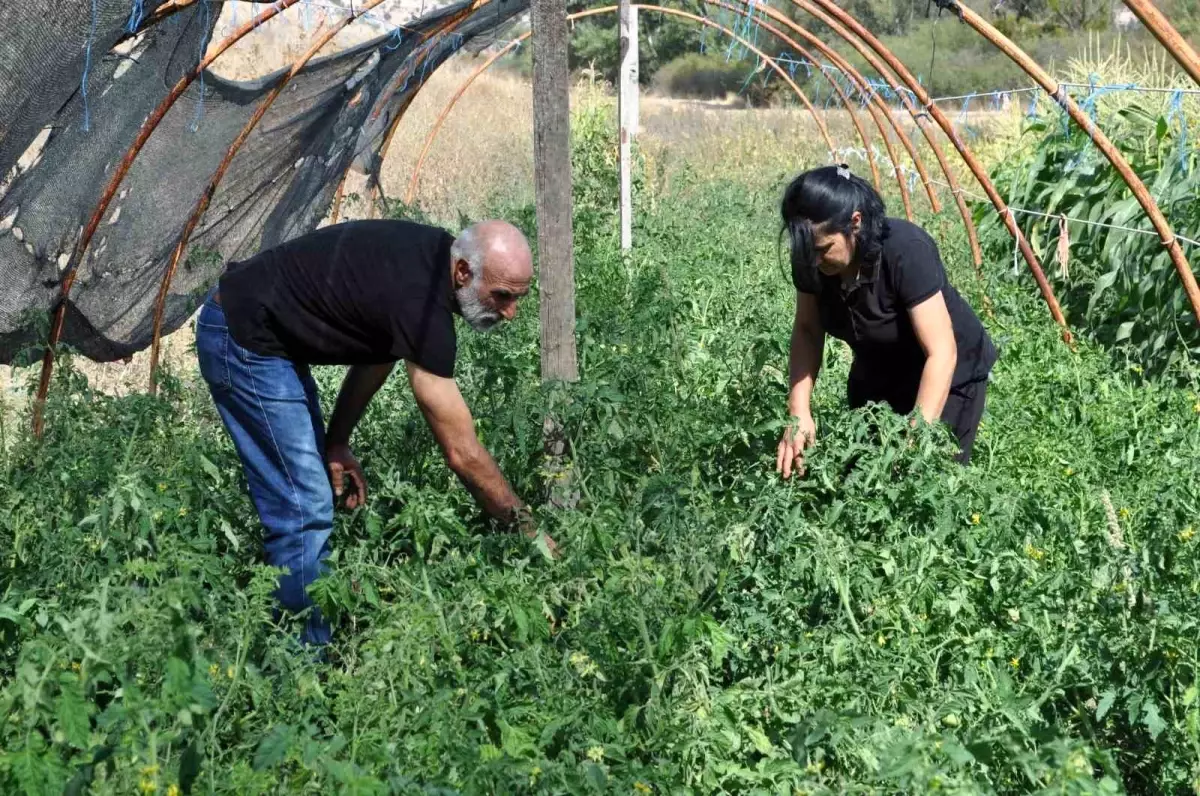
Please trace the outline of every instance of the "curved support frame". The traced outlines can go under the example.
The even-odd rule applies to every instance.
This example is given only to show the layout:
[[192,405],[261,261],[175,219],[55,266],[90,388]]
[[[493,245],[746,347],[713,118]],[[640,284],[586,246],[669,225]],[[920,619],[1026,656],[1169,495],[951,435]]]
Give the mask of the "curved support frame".
[[[62,334],[67,304],[79,267],[83,263],[92,239],[126,175],[148,140],[171,109],[186,91],[213,62],[240,40],[300,0],[279,0],[212,47],[194,70],[182,77],[143,123],[133,143],[128,149],[97,203],[78,241],[61,283],[61,291],[43,357],[38,389],[33,408],[33,425],[35,435],[40,437],[43,429],[43,409],[49,386],[57,346]],[[183,6],[172,6],[172,12],[181,10]]]
[[[871,87],[864,76],[850,63],[817,36],[769,5],[758,5],[760,10],[794,32],[815,48],[845,74],[849,76],[863,96],[869,98],[868,107],[876,106],[881,117],[887,120],[907,151],[925,189],[932,210],[939,214],[942,208],[930,177],[911,140],[894,118],[890,109],[883,100]],[[898,87],[888,74],[883,73],[883,77],[898,94]],[[963,216],[969,232],[973,229],[973,222],[968,214]],[[946,170],[947,183],[954,184],[954,175]],[[981,256],[976,256],[976,267],[982,264]],[[884,133],[885,143],[888,137]]]
[[[150,362],[150,394],[156,393],[156,375],[161,339],[162,324],[166,298],[170,285],[191,235],[206,211],[232,160],[266,113],[290,82],[318,52],[344,29],[384,0],[367,0],[364,3],[320,35],[260,103],[251,117],[232,143],[199,199],[181,234],[168,267],[160,284],[155,306]],[[467,8],[450,18],[445,25],[429,34],[435,35],[454,25],[491,0],[475,0]]]
[[[822,2],[820,7],[807,0],[790,0],[794,5],[806,11],[827,25],[833,32],[852,46],[860,53],[896,92],[933,152],[945,177],[965,225],[973,257],[977,267],[982,265],[982,254],[978,241],[978,235],[958,182],[928,122],[928,116],[915,108],[905,92],[900,89],[897,80],[872,52],[878,42],[873,36],[870,49],[865,46],[841,24],[842,16],[835,19],[823,11],[831,6],[840,14],[860,27],[854,18],[831,3]],[[894,56],[887,50],[887,55],[894,60]],[[904,75],[912,76],[905,70]]]
[[[405,197],[406,204],[411,204],[415,197],[421,171],[428,154],[448,115],[469,87],[500,58],[517,47],[530,36],[527,32],[507,43],[501,50],[494,53],[468,75],[443,108],[427,135],[413,170]],[[865,146],[869,147],[869,139],[853,108],[853,104],[833,79],[828,77],[849,112]],[[582,18],[615,11],[615,6],[584,10],[567,16],[572,21]],[[803,49],[781,32],[769,25],[763,25],[764,29],[798,49]],[[897,166],[896,170],[907,209],[909,205],[906,189]],[[872,169],[876,187],[880,185],[879,173],[872,160]],[[736,11],[732,6],[719,1],[720,6]],[[722,32],[729,33],[729,29],[714,23]],[[881,133],[886,140],[886,134],[881,127]],[[893,166],[897,165],[893,154]]]
[[[946,158],[925,125],[930,116],[947,136],[1005,221],[1006,227],[1014,239],[1034,278],[1055,322],[1061,325],[1063,340],[1069,344],[1074,341],[1060,306],[1040,264],[1004,201],[991,181],[982,165],[958,134],[953,125],[911,73],[896,56],[852,16],[829,0],[815,0],[816,5],[808,0],[790,0],[794,3],[828,24],[863,55],[880,74],[888,74],[880,60],[882,58],[924,106],[924,111],[918,111],[904,92],[899,93],[906,108],[917,122],[941,162]],[[951,180],[956,201],[962,213],[967,214],[961,189]],[[846,27],[853,31],[854,36],[847,35]],[[968,229],[969,235],[975,232],[972,224]],[[978,246],[977,240],[973,240],[973,252]],[[943,171],[949,174],[948,166],[943,165]]]
[[[870,140],[852,101],[833,77],[822,71],[821,73],[837,95],[840,102],[846,109],[866,150],[870,150]],[[765,31],[779,40],[799,51],[802,56],[813,60],[806,50],[787,35],[774,26],[759,19],[752,18],[758,28]],[[881,177],[874,159],[868,158],[874,186],[878,190],[882,190]],[[719,6],[734,13],[746,13],[742,10],[720,0],[704,0],[709,4]],[[901,180],[900,185],[909,219],[912,219],[911,206],[906,187]],[[747,2],[746,9],[752,9],[751,3]]]
[[953,0],[940,0],[966,23],[999,49],[1038,83],[1088,136],[1127,184],[1154,227],[1170,257],[1184,288],[1198,325],[1200,325],[1200,288],[1172,228],[1143,182],[1107,136],[1079,107],[1063,86],[1043,69],[1021,48],[1001,33],[975,12]]
[[1130,8],[1143,24],[1159,41],[1196,83],[1200,86],[1200,56],[1174,27],[1163,13],[1149,0],[1124,0],[1124,5]]
[[[832,160],[837,161],[837,150],[822,119],[803,91],[783,68],[752,43],[738,35],[732,30],[710,19],[681,10],[652,5],[634,4],[637,8],[681,17],[718,30],[732,38],[751,52],[755,53],[785,81],[809,112],[817,126],[828,149]],[[517,46],[529,36],[531,32],[527,32],[490,57],[467,78],[442,111],[427,137],[413,173],[406,196],[406,202],[410,202],[414,196],[419,173],[433,141],[445,120],[446,116],[469,86],[504,53]],[[569,21],[617,11],[616,5],[584,10],[567,16]],[[381,150],[381,158],[386,156],[393,135],[401,117],[397,116],[388,132],[384,146]],[[375,205],[374,195],[370,204]]]

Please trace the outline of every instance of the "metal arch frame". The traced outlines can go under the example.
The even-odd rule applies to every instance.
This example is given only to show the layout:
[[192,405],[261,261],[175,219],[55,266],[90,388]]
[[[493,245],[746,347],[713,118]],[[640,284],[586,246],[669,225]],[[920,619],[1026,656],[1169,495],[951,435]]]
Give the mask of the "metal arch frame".
[[1130,189],[1157,232],[1172,261],[1183,286],[1198,324],[1200,324],[1200,288],[1172,228],[1141,179],[1107,136],[1082,110],[1061,84],[1047,72],[1023,50],[975,12],[953,0],[939,0],[939,4],[955,12],[959,18],[994,45],[1036,81],[1089,137],[1118,173]]
[[[727,27],[701,16],[685,11],[652,5],[634,4],[639,8],[689,19],[719,30],[734,39],[757,55],[785,81],[810,113],[823,137],[832,158],[836,161],[836,148],[829,136],[826,126],[805,94],[784,69],[762,51]],[[531,35],[530,31],[509,42],[503,49],[491,56],[466,79],[441,113],[428,134],[414,170],[406,196],[406,203],[414,195],[419,174],[432,143],[445,120],[446,116],[469,86],[504,53],[517,46]],[[616,5],[589,9],[568,15],[568,21],[617,11]],[[390,127],[380,154],[381,159],[386,157],[389,145],[401,118],[399,114]],[[856,126],[860,134],[866,135],[856,119]],[[375,205],[374,195],[369,205]]]
[[[875,106],[879,111],[878,115],[887,120],[907,151],[919,175],[934,213],[940,213],[942,209],[930,177],[911,140],[894,118],[890,109],[861,73],[850,63],[817,36],[778,10],[768,5],[758,5],[759,9],[801,37],[828,59],[854,82],[859,92],[868,99],[868,109]],[[964,215],[964,221],[968,226],[973,223],[969,215]],[[896,85],[891,82],[888,75],[882,77],[896,90]],[[953,179],[953,174],[946,174],[948,182]],[[796,45],[798,51],[807,52],[803,47]],[[976,258],[977,267],[982,264],[981,258]],[[711,4],[715,0],[700,0]],[[889,139],[884,133],[885,143]],[[810,60],[817,62],[810,54]]]
[[[427,135],[413,171],[405,197],[406,204],[413,201],[423,165],[434,142],[450,112],[469,87],[502,56],[518,46],[530,36],[528,32],[508,42],[501,50],[494,53],[474,70],[462,83],[443,108]],[[864,145],[869,147],[869,139],[853,108],[853,104],[833,79],[827,76],[850,113]],[[905,196],[905,204],[911,218],[911,211],[905,186],[897,163],[884,129],[880,125],[880,131],[884,138],[896,172],[901,190]],[[569,15],[568,19],[573,21],[582,18],[615,11],[616,6],[600,7]],[[802,50],[797,44],[772,26],[764,24],[764,28],[781,40]],[[876,186],[880,185],[879,174],[873,160],[871,164]],[[718,23],[710,24],[725,33],[729,33],[729,29]],[[719,3],[725,7],[736,10],[724,3]]]
[[928,118],[916,109],[905,92],[900,89],[898,81],[881,61],[841,24],[808,0],[790,0],[793,5],[809,13],[825,24],[837,35],[857,50],[898,95],[904,108],[910,115],[934,154],[954,198],[965,224],[972,255],[977,265],[982,264],[982,253],[979,246],[977,233],[956,178],[934,134],[928,125]]
[[[967,146],[942,111],[899,59],[851,15],[829,0],[790,0],[796,5],[828,25],[867,59],[881,75],[889,76],[889,66],[922,104],[924,110],[918,110],[905,92],[899,92],[903,104],[920,128],[943,166],[943,171],[949,176],[950,170],[928,124],[930,117],[942,129],[1003,218],[1034,278],[1055,322],[1061,327],[1063,340],[1069,344],[1073,342],[1073,337],[1057,299],[1040,264],[1008,208],[976,156]],[[951,178],[952,190],[961,212],[967,213],[961,187]],[[972,249],[977,252],[978,240],[972,237]],[[974,229],[971,225],[967,233],[973,236]]]
[[[235,139],[200,197],[181,234],[170,263],[162,279],[156,300],[151,348],[149,388],[151,395],[156,392],[156,376],[165,303],[171,282],[193,231],[207,210],[218,186],[234,157],[289,82],[321,49],[339,33],[384,0],[368,0],[361,6],[357,7],[347,16],[331,27],[315,41],[260,103],[251,117]],[[470,4],[446,20],[444,24],[422,37],[427,40],[454,26],[491,0],[473,0]]]
[[1200,56],[1172,25],[1164,14],[1149,0],[1124,0],[1124,5],[1131,9],[1143,24],[1159,41],[1196,83],[1200,86]]
[[[61,290],[43,357],[38,389],[33,408],[33,425],[35,435],[40,437],[43,429],[43,410],[49,387],[57,345],[61,337],[68,300],[80,266],[84,261],[92,239],[126,175],[149,139],[171,109],[187,90],[212,63],[240,40],[300,0],[278,0],[268,8],[241,26],[214,46],[191,72],[183,76],[142,124],[133,143],[126,152],[96,205],[68,263],[61,281]],[[159,6],[160,10],[170,6],[170,14],[180,10],[196,1],[188,0],[185,4]],[[154,18],[156,22],[167,15],[163,14]]]
[[[904,104],[930,142],[950,182],[954,182],[941,153],[926,129],[927,118],[932,117],[949,137],[1000,213],[1034,274],[1055,318],[1064,327],[1063,338],[1070,341],[1071,337],[1039,265],[1007,207],[973,155],[962,142],[944,115],[898,59],[852,16],[826,0],[816,0],[820,9],[807,0],[791,0],[793,4],[808,11],[825,22],[864,56],[894,89],[899,88],[891,76],[857,39],[847,33],[829,14],[844,23],[873,50],[886,60],[926,108],[918,113],[904,94],[900,92]],[[1026,71],[1081,125],[1126,181],[1159,233],[1161,241],[1168,250],[1188,294],[1194,312],[1200,322],[1200,293],[1196,288],[1195,279],[1174,235],[1161,212],[1141,181],[1104,135],[1086,120],[1078,107],[1057,82],[1018,46],[1006,38],[987,22],[953,0],[939,0],[939,4],[952,9],[963,19]],[[1143,0],[1125,0],[1125,2],[1196,82],[1200,84],[1200,58],[1153,5]],[[62,319],[58,314],[65,311],[65,303],[79,263],[86,254],[87,243],[83,243],[63,282],[63,291],[51,340],[44,355],[42,375],[34,408],[35,433],[40,436],[42,428],[42,414],[53,358],[53,351],[61,332]],[[244,35],[299,0],[276,0],[273,5],[218,46],[219,51],[206,60],[206,65]],[[340,24],[285,76],[279,89],[334,35],[383,0],[369,0],[368,4]],[[198,0],[169,0],[153,10],[146,21],[146,27],[194,4]],[[200,202],[205,206],[237,148],[249,133],[247,128],[229,153]],[[185,234],[163,284],[164,289],[168,286],[186,238]],[[100,219],[112,197],[110,193],[98,206],[93,216]],[[153,115],[143,126],[138,139],[149,136],[157,122],[150,124]],[[136,154],[132,154],[112,183],[118,185]],[[161,316],[156,312],[155,350],[159,341]],[[262,106],[247,126],[252,128],[266,111]],[[465,16],[489,0],[480,0],[463,11]],[[189,219],[189,235],[203,209]],[[961,188],[952,187],[956,200],[962,206]],[[190,82],[203,70],[203,66],[182,80]],[[262,104],[269,105],[278,95],[278,88]],[[887,117],[903,138],[903,132],[888,112]],[[688,16],[694,15],[663,8],[662,12]],[[928,178],[923,175],[925,185],[933,200]],[[154,387],[154,364],[151,366],[151,391]],[[830,58],[835,54],[821,46],[822,51]],[[854,74],[843,61],[841,67],[849,74]],[[882,102],[873,92],[869,93],[876,102]],[[144,145],[144,138],[131,149]],[[920,160],[914,157],[914,162],[920,170]],[[339,200],[343,189],[339,184],[338,194]],[[698,17],[701,24],[710,24]],[[972,230],[968,219],[968,231]]]

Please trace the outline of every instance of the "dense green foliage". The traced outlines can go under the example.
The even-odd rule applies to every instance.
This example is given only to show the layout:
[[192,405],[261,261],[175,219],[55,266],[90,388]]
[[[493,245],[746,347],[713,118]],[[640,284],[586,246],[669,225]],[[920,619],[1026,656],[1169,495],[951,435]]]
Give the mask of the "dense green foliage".
[[[445,466],[401,379],[387,384],[354,437],[372,485],[367,508],[338,520],[334,573],[315,590],[339,623],[329,662],[309,662],[271,622],[270,574],[258,565],[259,532],[232,450],[203,391],[182,373],[156,399],[94,395],[69,367],[59,368],[44,441],[9,438],[0,491],[0,788],[5,793],[443,793],[1186,793],[1197,787],[1200,719],[1197,689],[1200,575],[1200,398],[1191,390],[1138,380],[1092,344],[1064,348],[1027,281],[991,284],[997,315],[986,322],[1002,352],[972,467],[951,464],[944,431],[914,430],[885,410],[844,410],[845,349],[830,344],[815,403],[821,436],[806,478],[782,484],[773,472],[792,301],[776,249],[776,191],[733,182],[676,184],[670,195],[642,196],[633,257],[618,254],[611,201],[610,139],[583,120],[577,262],[581,382],[554,390],[539,386],[536,293],[512,328],[485,338],[463,333],[459,374],[484,439],[565,553],[553,563],[523,539],[492,536]],[[553,511],[543,503],[541,427],[550,412],[566,427],[579,506]],[[980,305],[962,238],[950,218],[930,223],[962,292]],[[323,368],[318,377],[330,401],[340,372]]]
[[[1017,220],[1051,275],[1070,322],[1129,355],[1137,364],[1158,371],[1200,355],[1200,335],[1179,276],[1145,213],[1120,175],[1092,144],[1085,130],[1067,122],[1062,110],[1043,107],[1043,113],[1026,126],[1016,154],[999,162],[992,175],[999,191],[1016,208],[1034,208],[1053,217],[1018,215]],[[1140,103],[1126,101],[1115,111],[1099,114],[1097,121],[1146,185],[1177,235],[1200,241],[1200,162],[1184,108],[1153,110]],[[1012,242],[991,205],[978,204],[976,212],[996,258],[1011,252]],[[1060,237],[1058,214],[1112,227],[1070,223],[1068,236],[1070,257],[1066,269],[1055,267]],[[1144,235],[1113,227],[1133,228],[1153,233]],[[1186,246],[1185,255],[1196,255],[1196,247]]]

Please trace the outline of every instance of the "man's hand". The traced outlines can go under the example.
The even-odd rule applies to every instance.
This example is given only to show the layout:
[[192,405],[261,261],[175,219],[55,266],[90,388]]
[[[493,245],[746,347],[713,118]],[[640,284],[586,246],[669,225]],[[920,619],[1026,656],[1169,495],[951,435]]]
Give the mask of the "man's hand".
[[325,458],[328,472],[335,496],[335,501],[342,496],[348,485],[352,491],[346,496],[345,507],[352,510],[365,505],[367,493],[365,477],[360,464],[347,445],[337,444],[327,447]]
[[805,473],[804,451],[814,443],[816,434],[816,425],[810,413],[793,418],[785,430],[777,451],[777,470],[785,480],[790,479],[793,468],[802,477]]
[[[523,506],[515,510],[516,517],[515,524],[526,537],[535,540],[539,537],[539,533],[532,515],[527,508]],[[556,560],[561,557],[556,543],[548,534],[542,533],[541,536],[545,539],[546,547],[551,557]]]

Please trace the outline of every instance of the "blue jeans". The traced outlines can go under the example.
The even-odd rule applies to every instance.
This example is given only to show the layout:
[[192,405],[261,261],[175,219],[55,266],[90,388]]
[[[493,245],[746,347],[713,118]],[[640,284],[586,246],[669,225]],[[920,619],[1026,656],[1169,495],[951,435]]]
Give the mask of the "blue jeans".
[[325,432],[316,385],[307,366],[281,358],[260,356],[238,345],[231,337],[222,308],[210,298],[203,306],[196,325],[196,346],[200,370],[242,463],[251,499],[265,528],[263,540],[266,564],[288,569],[280,579],[276,595],[284,608],[295,613],[310,609],[300,638],[305,644],[328,644],[332,632],[305,590],[323,570],[333,523],[333,496],[324,461]]

